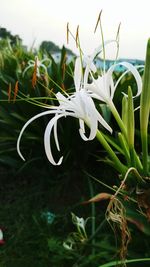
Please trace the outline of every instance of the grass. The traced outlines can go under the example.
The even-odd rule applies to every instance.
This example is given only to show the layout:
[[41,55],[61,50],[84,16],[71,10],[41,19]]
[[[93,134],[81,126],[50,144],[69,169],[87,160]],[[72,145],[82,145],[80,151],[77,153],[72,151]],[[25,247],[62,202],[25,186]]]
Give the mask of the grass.
[[[39,267],[50,266],[54,258],[52,260],[51,254],[58,254],[58,258],[64,258],[64,249],[62,248],[63,236],[63,230],[64,220],[68,213],[66,208],[65,212],[65,216],[60,211],[61,208],[57,205],[56,209],[56,198],[53,202],[50,187],[51,186],[48,177],[41,177],[40,171],[35,171],[30,175],[16,177],[2,170],[1,171],[1,180],[0,209],[0,216],[1,220],[0,225],[4,232],[5,244],[0,247],[0,267],[16,267],[35,266]],[[61,232],[61,237],[56,238],[60,233],[56,232],[59,230],[54,231],[54,226],[49,224],[45,218],[42,218],[42,213],[49,211],[54,212],[57,216],[54,224],[59,225],[61,220],[63,223],[59,232]]]
[[[63,248],[63,242],[71,232],[76,231],[72,222],[70,213],[73,212],[80,217],[86,218],[90,216],[91,209],[90,205],[85,206],[80,205],[82,201],[89,198],[89,190],[87,180],[81,176],[81,171],[69,172],[64,173],[61,168],[48,169],[42,168],[31,168],[18,175],[12,174],[13,172],[1,167],[0,170],[1,177],[0,182],[0,226],[3,230],[4,234],[5,244],[0,247],[0,267],[92,267],[96,267],[116,259],[119,247],[116,246],[113,232],[104,220],[104,211],[106,207],[105,203],[96,205],[96,238],[94,244],[94,255],[92,252],[91,225],[92,219],[88,219],[87,230],[89,241],[86,245],[78,243],[78,248],[73,251],[68,251]],[[131,245],[129,247],[129,259],[135,258],[150,257],[149,250],[150,242],[146,236],[137,230],[135,226],[130,225],[133,238]],[[52,224],[48,223],[46,217],[42,217],[43,212],[49,211],[56,215]],[[100,190],[99,185],[94,184],[94,192]],[[131,266],[134,267],[141,266],[137,263],[132,263]],[[142,266],[148,266],[148,263],[142,263]],[[140,246],[142,238],[142,249]],[[101,228],[98,227],[101,223]],[[107,169],[107,176],[109,174]]]
[[[71,220],[71,212],[74,212],[81,216],[89,213],[89,207],[82,207],[80,203],[84,199],[88,197],[88,193],[87,188],[83,187],[82,181],[77,171],[73,173],[71,172],[62,173],[61,167],[54,168],[47,170],[46,167],[37,169],[35,167],[25,170],[17,175],[11,171],[1,167],[0,170],[0,219],[1,217],[0,226],[3,229],[5,244],[0,247],[0,267],[31,267],[29,266],[43,267],[47,266],[52,267],[57,267],[73,266],[74,262],[78,261],[80,255],[82,259],[82,248],[77,251],[70,252],[63,248],[63,242],[71,232],[75,230]],[[54,221],[51,225],[42,214],[47,212],[52,212],[55,216]]]

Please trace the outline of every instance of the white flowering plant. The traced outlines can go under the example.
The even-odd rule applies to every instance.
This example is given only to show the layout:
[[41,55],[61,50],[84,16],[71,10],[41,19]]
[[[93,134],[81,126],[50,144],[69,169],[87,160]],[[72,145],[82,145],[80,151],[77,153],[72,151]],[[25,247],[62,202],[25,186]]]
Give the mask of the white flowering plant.
[[[96,138],[107,153],[105,164],[113,166],[118,173],[119,186],[114,187],[115,193],[111,195],[107,194],[103,198],[101,194],[92,198],[88,202],[96,202],[106,198],[110,200],[106,213],[107,220],[118,224],[120,228],[122,236],[122,240],[121,258],[125,258],[127,250],[127,246],[130,240],[130,234],[127,226],[126,215],[126,209],[122,203],[122,199],[126,198],[137,203],[139,207],[139,213],[150,221],[150,199],[149,195],[150,189],[150,170],[148,144],[149,137],[148,133],[150,104],[150,41],[148,39],[146,60],[145,62],[143,80],[140,74],[140,70],[141,66],[135,66],[127,61],[118,62],[115,60],[113,65],[106,69],[105,60],[105,47],[114,41],[118,50],[119,42],[118,33],[115,40],[104,42],[102,37],[102,45],[95,49],[91,56],[85,56],[80,46],[79,35],[77,30],[76,41],[80,55],[76,58],[73,77],[75,90],[71,94],[63,90],[55,94],[58,105],[43,105],[44,111],[36,115],[27,121],[20,132],[17,143],[17,152],[24,161],[25,159],[21,151],[20,142],[23,134],[28,125],[42,116],[49,115],[50,119],[46,127],[44,135],[44,146],[46,155],[51,164],[56,165],[62,164],[63,158],[62,154],[58,160],[54,159],[51,143],[52,131],[54,134],[54,138],[57,150],[60,151],[59,138],[57,131],[58,120],[62,118],[71,117],[79,120],[79,133],[82,139],[87,142]],[[120,114],[113,101],[115,92],[119,87],[121,82],[129,73],[133,76],[136,86],[136,92],[133,96],[132,84],[127,89],[127,93],[122,92],[122,111]],[[139,128],[141,140],[141,151],[136,151],[135,132],[136,132],[135,117],[135,111],[139,117],[140,124]],[[100,109],[102,103],[111,113],[117,125],[117,131],[113,129],[112,121],[107,121]],[[97,69],[95,62],[95,58],[102,54],[104,58],[104,65],[102,70]],[[114,72],[119,65],[123,66],[123,72],[118,79],[114,78]],[[134,103],[137,98],[140,100],[140,105],[135,107]]]

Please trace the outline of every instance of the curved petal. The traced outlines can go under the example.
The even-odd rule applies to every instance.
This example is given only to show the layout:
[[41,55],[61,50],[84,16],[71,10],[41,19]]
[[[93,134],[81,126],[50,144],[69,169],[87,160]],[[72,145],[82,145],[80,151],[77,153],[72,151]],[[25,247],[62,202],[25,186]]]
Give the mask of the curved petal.
[[29,69],[33,67],[34,66],[29,65],[29,66],[25,68],[22,75],[24,76],[25,74],[28,70]]
[[[121,65],[127,68],[127,72],[126,70],[121,77],[120,77],[115,85],[114,91],[115,91],[118,85],[118,84],[123,76],[128,72],[131,72],[135,79],[137,84],[137,93],[135,97],[139,96],[141,94],[142,88],[142,80],[140,75],[136,68],[130,63],[126,62],[121,62],[116,64],[112,66],[111,66],[107,72],[107,79],[108,83],[109,83],[112,76],[113,71],[115,70],[116,66]],[[114,94],[114,92],[111,93]]]
[[85,87],[88,82],[89,73],[91,73],[91,71],[95,73],[97,70],[97,69],[94,63],[90,61],[92,60],[88,59],[90,60],[86,62],[86,66],[84,74],[84,85]]
[[79,119],[79,124],[80,126],[79,131],[81,138],[85,141],[89,140],[88,139],[85,135],[85,125],[84,127],[85,122],[81,119]]
[[38,68],[43,68],[45,72],[46,74],[47,72],[47,67],[43,64],[39,64]]
[[42,65],[44,62],[48,62],[49,63],[47,67],[49,67],[51,63],[51,60],[49,58],[45,58],[41,60]]
[[22,159],[23,160],[25,161],[25,159],[22,154],[20,150],[20,142],[23,134],[25,130],[28,126],[28,125],[38,118],[43,116],[46,115],[51,114],[55,114],[56,112],[56,110],[48,110],[50,111],[45,111],[36,115],[27,121],[22,128],[19,134],[19,136],[17,140],[17,151],[19,155]]
[[35,62],[34,60],[29,60],[28,63],[30,66],[34,66]]
[[[56,125],[59,118],[69,116],[77,118],[75,114],[71,114],[67,112],[65,112],[61,114],[58,114],[50,120],[47,126],[46,125],[46,129],[44,135],[44,142],[45,152],[48,159],[53,165],[60,165],[62,163],[63,157],[63,156],[61,157],[57,163],[55,161],[52,155],[51,148],[50,140],[51,132],[53,128],[53,127],[58,127]],[[60,151],[58,139],[57,133],[57,129],[55,128],[54,131],[55,132],[54,135],[55,143],[58,150],[59,151]]]
[[[97,47],[94,51],[91,56],[85,57],[84,56],[83,60],[86,65],[85,71],[84,74],[84,85],[86,85],[88,81],[88,78],[89,74],[91,71],[95,73],[97,70],[97,69],[94,63],[93,62],[93,61],[96,57],[97,56],[103,51],[103,45],[101,45]],[[104,43],[104,47],[113,42],[117,43],[117,41],[115,40],[109,40]],[[104,60],[105,62],[105,59]]]
[[103,50],[103,46],[105,47],[106,46],[109,44],[114,42],[117,43],[117,41],[115,40],[109,40],[103,43],[105,44],[103,45],[101,45],[96,48],[91,56],[91,60],[95,60],[93,59],[100,54]]
[[98,124],[97,120],[94,119],[90,120],[90,122],[88,126],[89,126],[90,132],[89,136],[88,138],[85,134],[85,128],[84,126],[85,122],[81,119],[79,119],[79,122],[80,126],[79,131],[81,138],[85,141],[89,141],[94,139],[96,135],[98,126]]
[[[54,137],[56,146],[58,151],[60,151],[59,142],[58,141],[57,128],[57,119],[54,125]],[[54,115],[57,116],[59,115]]]
[[81,138],[85,141],[89,141],[94,139],[96,135],[97,131],[98,124],[97,120],[90,120],[90,122],[88,126],[89,126],[90,132],[89,136],[88,138],[85,134],[85,128],[84,126],[85,122],[81,119],[79,119],[79,122],[80,126],[79,131]]
[[[45,152],[48,159],[53,165],[60,165],[62,163],[63,157],[63,156],[61,157],[57,163],[55,161],[52,155],[51,146],[50,138],[52,129],[59,118],[63,117],[66,115],[64,114],[59,114],[61,115],[57,115],[50,120],[46,128],[44,135],[44,142]],[[57,138],[56,138],[55,141],[59,139]],[[58,143],[57,146],[59,146]]]
[[[110,126],[108,124],[103,118],[99,112],[97,110],[95,106],[94,102],[90,96],[88,95],[87,94],[85,90],[82,90],[81,92],[81,96],[83,103],[83,104],[85,108],[85,114],[86,112],[85,120],[89,126],[91,130],[90,137],[89,137],[90,139],[88,140],[92,140],[96,135],[97,127],[98,127],[97,122],[99,121],[101,125],[109,131],[112,132],[112,130]],[[95,130],[95,134],[94,132]]]

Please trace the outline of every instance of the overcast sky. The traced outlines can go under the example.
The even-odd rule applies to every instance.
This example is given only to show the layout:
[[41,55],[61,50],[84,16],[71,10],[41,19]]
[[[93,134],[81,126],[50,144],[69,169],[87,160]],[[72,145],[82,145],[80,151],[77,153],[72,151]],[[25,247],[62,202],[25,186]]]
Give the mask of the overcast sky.
[[[72,32],[74,35],[78,24],[80,25],[80,38],[81,46],[85,54],[90,54],[101,42],[101,38],[100,31],[97,31],[94,35],[94,29],[98,15],[101,9],[103,10],[102,17],[102,21],[104,36],[105,40],[114,39],[116,35],[118,25],[121,21],[120,42],[120,50],[119,57],[145,59],[145,53],[147,40],[150,36],[150,0],[80,0],[4,0],[0,0],[0,26],[8,29],[13,34],[18,34],[22,38],[25,45],[31,46],[35,40],[36,47],[44,40],[49,40],[54,42],[61,47],[63,44],[77,53],[74,40],[70,38],[69,45],[66,42],[66,25],[68,21]],[[107,52],[107,57],[113,57],[114,53],[114,48],[110,45]]]

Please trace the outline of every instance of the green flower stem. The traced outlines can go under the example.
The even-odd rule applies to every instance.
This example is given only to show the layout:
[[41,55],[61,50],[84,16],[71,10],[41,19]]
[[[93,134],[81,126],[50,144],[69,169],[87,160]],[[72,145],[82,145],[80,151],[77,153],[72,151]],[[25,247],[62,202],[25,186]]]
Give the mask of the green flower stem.
[[134,148],[134,133],[135,125],[134,118],[134,114],[133,97],[131,87],[129,87],[128,90],[128,114],[127,118],[128,116],[127,125],[127,133],[129,149],[130,152],[131,164],[132,167],[135,167]]
[[140,129],[141,133],[142,149],[143,168],[144,175],[148,175],[148,133],[149,111],[150,113],[150,40],[149,38],[147,45],[147,49],[145,65],[144,76],[143,83],[143,87],[141,96],[140,107]]
[[113,115],[116,120],[116,122],[117,122],[119,126],[121,131],[125,137],[127,141],[127,132],[124,124],[115,106],[113,102],[112,101],[108,103],[109,105],[109,107]]
[[135,162],[136,167],[141,174],[143,171],[143,167],[140,159],[138,155],[135,150],[136,149],[133,150]]
[[107,141],[105,139],[100,131],[98,129],[96,136],[99,141],[105,149],[109,155],[115,165],[115,167],[122,175],[126,175],[125,174],[128,168],[120,162],[119,158],[116,155],[112,149],[109,145]]
[[127,143],[125,139],[123,134],[122,133],[118,133],[118,138],[121,146],[124,152],[124,155],[126,159],[128,166],[130,166],[130,154],[128,148]]
[[[141,170],[142,172],[143,168],[141,162],[134,148],[134,139],[133,134],[134,136],[134,130],[132,126],[132,132],[128,133],[127,132],[126,128],[128,123],[128,119],[126,118],[124,118],[124,122],[121,118],[113,102],[112,101],[108,103],[111,111],[118,124],[123,135],[122,134],[122,139],[123,137],[125,138],[124,142],[126,143],[125,147],[121,147],[126,150],[124,150],[127,161],[129,163],[130,160],[132,162],[128,165],[134,166],[134,163],[140,172]],[[129,142],[128,142],[130,138],[130,134],[132,135],[132,148],[131,146],[129,151]],[[132,123],[134,122],[134,118],[133,117]],[[129,124],[128,127],[130,127]],[[131,159],[128,158],[131,157]],[[125,104],[127,104],[126,102]],[[130,156],[129,154],[130,152]]]
[[126,128],[127,128],[128,116],[128,101],[126,96],[123,96],[122,101],[122,120],[125,127]]

